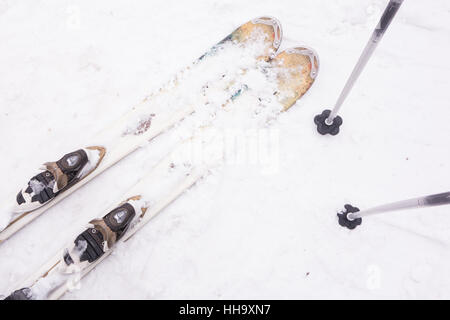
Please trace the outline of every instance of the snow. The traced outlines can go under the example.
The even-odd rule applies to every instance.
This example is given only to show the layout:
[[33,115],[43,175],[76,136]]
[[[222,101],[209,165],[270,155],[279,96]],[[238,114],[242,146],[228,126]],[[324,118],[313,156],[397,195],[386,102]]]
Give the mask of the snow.
[[46,185],[39,181],[35,179],[31,179],[33,180],[30,180],[30,186],[32,189],[34,194],[39,194],[44,188],[45,190]]
[[[281,49],[305,44],[317,50],[322,62],[315,85],[297,104],[271,124],[270,130],[276,138],[278,165],[269,170],[248,161],[235,161],[214,171],[125,243],[82,281],[80,289],[66,295],[64,299],[195,298],[450,298],[449,245],[450,241],[448,208],[440,207],[368,217],[354,232],[338,227],[335,213],[347,202],[362,208],[423,195],[448,191],[449,165],[448,89],[450,9],[447,1],[406,0],[341,111],[344,122],[341,134],[333,138],[317,135],[312,119],[326,107],[332,106],[387,2],[381,0],[251,1],[192,1],[188,3],[155,0],[151,2],[99,1],[93,2],[45,1],[0,1],[0,42],[4,47],[0,56],[2,71],[0,78],[0,132],[5,138],[0,147],[4,183],[0,185],[1,203],[7,203],[40,164],[83,146],[101,129],[119,117],[241,23],[261,15],[273,15],[282,22],[284,34]],[[18,281],[26,277],[53,255],[84,224],[116,202],[163,156],[167,148],[162,137],[124,160],[54,207],[0,246],[2,256],[0,292],[4,293]]]

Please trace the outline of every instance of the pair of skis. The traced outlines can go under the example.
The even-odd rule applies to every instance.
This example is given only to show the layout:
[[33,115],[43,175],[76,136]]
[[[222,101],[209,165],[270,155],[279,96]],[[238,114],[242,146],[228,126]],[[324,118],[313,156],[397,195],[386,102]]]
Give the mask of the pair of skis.
[[[319,65],[317,56],[312,50],[302,47],[288,49],[276,54],[281,41],[281,27],[277,20],[267,17],[260,17],[241,26],[186,69],[171,83],[136,108],[102,134],[103,143],[67,154],[60,161],[45,164],[44,170],[30,180],[17,196],[17,204],[12,210],[14,218],[0,234],[2,241],[91,179],[156,136],[176,125],[186,126],[193,135],[183,140],[125,195],[119,204],[115,204],[106,213],[93,220],[64,248],[20,285],[15,287],[7,299],[57,299],[77,284],[81,278],[107,257],[120,242],[126,241],[156,215],[207,174],[213,168],[222,164],[224,160],[223,154],[217,151],[217,129],[233,120],[240,114],[259,126],[266,125],[280,113],[289,109],[312,85],[317,75]],[[201,149],[202,156],[200,160],[192,156],[194,149]],[[176,104],[186,95],[191,97],[188,104]],[[212,63],[221,68],[220,72],[205,72],[211,69]],[[196,79],[195,84],[183,87],[188,79]],[[193,94],[187,89],[199,89]]]
[[[42,171],[30,179],[23,189],[17,194],[15,202],[0,217],[0,243],[4,241],[60,201],[110,167],[136,150],[144,144],[175,125],[195,111],[196,105],[202,104],[197,93],[186,92],[193,88],[210,90],[209,84],[217,82],[219,77],[221,83],[232,80],[235,72],[255,62],[255,58],[267,59],[278,49],[281,39],[281,28],[277,20],[267,17],[262,17],[245,23],[199,58],[193,64],[182,71],[169,83],[158,92],[145,100],[123,117],[108,127],[91,141],[92,145],[68,154],[57,161],[45,163]],[[230,64],[239,68],[227,68]]]

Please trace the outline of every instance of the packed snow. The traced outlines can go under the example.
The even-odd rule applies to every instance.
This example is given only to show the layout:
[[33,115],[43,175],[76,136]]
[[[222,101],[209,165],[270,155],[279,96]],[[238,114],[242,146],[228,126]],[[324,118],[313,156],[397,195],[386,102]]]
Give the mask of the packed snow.
[[[5,138],[0,147],[4,183],[0,185],[1,203],[7,203],[40,164],[87,144],[94,135],[126,112],[240,24],[260,15],[273,15],[282,22],[284,34],[281,49],[307,44],[319,53],[321,65],[315,84],[296,105],[270,122],[270,129],[243,131],[244,135],[257,140],[259,135],[270,135],[270,148],[265,162],[258,156],[226,161],[151,221],[82,280],[80,288],[65,295],[64,299],[289,298],[450,298],[449,244],[450,218],[446,206],[370,217],[355,231],[344,230],[337,223],[336,214],[346,202],[362,208],[417,196],[448,191],[449,163],[448,89],[450,81],[445,71],[449,69],[450,4],[443,0],[428,1],[406,0],[342,110],[344,124],[338,137],[324,137],[317,134],[313,121],[315,115],[332,106],[388,1],[383,0],[249,1],[194,1],[187,3],[155,0],[151,2],[100,1],[92,2],[30,1],[0,1],[0,40],[5,48],[0,55],[2,74],[0,78],[0,130]],[[167,153],[171,134],[158,137],[51,209],[0,246],[2,256],[0,292],[5,293],[47,261],[90,220],[118,201]],[[233,117],[234,125],[245,125],[249,115],[243,112]],[[158,180],[149,182],[149,190],[158,188]],[[177,138],[189,133],[177,132]]]

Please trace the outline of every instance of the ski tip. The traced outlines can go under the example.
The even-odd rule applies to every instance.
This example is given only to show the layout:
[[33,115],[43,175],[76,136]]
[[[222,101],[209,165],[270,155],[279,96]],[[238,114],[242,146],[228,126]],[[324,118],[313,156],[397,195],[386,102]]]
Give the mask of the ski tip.
[[362,218],[358,218],[356,219],[350,220],[348,216],[351,213],[360,212],[359,208],[353,206],[349,204],[347,204],[343,207],[346,209],[341,212],[337,214],[338,218],[338,223],[343,227],[345,227],[351,230],[355,229],[357,227],[362,224]]
[[273,46],[276,52],[279,49],[283,35],[283,31],[282,28],[281,23],[277,18],[270,16],[261,16],[251,20],[252,24],[261,24],[271,26],[273,29]]
[[[243,43],[249,42],[252,43],[263,41],[266,48],[264,52],[259,58],[268,61],[275,55],[281,45],[282,33],[281,23],[275,18],[268,16],[261,16],[245,23],[235,30],[227,37],[218,43],[223,43],[230,40],[234,42]],[[203,56],[199,59],[201,60]]]
[[317,53],[313,49],[303,46],[297,47],[286,49],[275,56],[276,57],[272,60],[276,66],[289,71],[289,73],[281,73],[278,79],[281,90],[287,92],[282,102],[285,111],[295,104],[297,100],[301,98],[310,88],[314,82],[318,74],[320,64]]
[[[320,63],[319,57],[316,51],[310,47],[304,46],[295,47],[286,49],[281,53],[283,54],[293,56],[299,58],[301,57],[307,61],[301,63],[306,67],[305,73],[309,73],[309,76],[314,80],[317,76],[319,71]],[[293,60],[296,61],[298,60]]]

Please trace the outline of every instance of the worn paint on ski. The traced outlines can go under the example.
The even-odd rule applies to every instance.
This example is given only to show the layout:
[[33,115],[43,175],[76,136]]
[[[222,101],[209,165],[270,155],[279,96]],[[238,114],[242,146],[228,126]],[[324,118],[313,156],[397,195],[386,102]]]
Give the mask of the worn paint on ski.
[[288,70],[288,76],[284,73],[279,74],[279,79],[278,80],[280,91],[286,91],[294,93],[283,99],[282,104],[284,107],[284,111],[288,110],[300,98],[307,92],[312,85],[317,75],[319,67],[319,63],[317,55],[311,49],[303,47],[294,48],[288,49],[278,54],[274,61],[280,67]]

